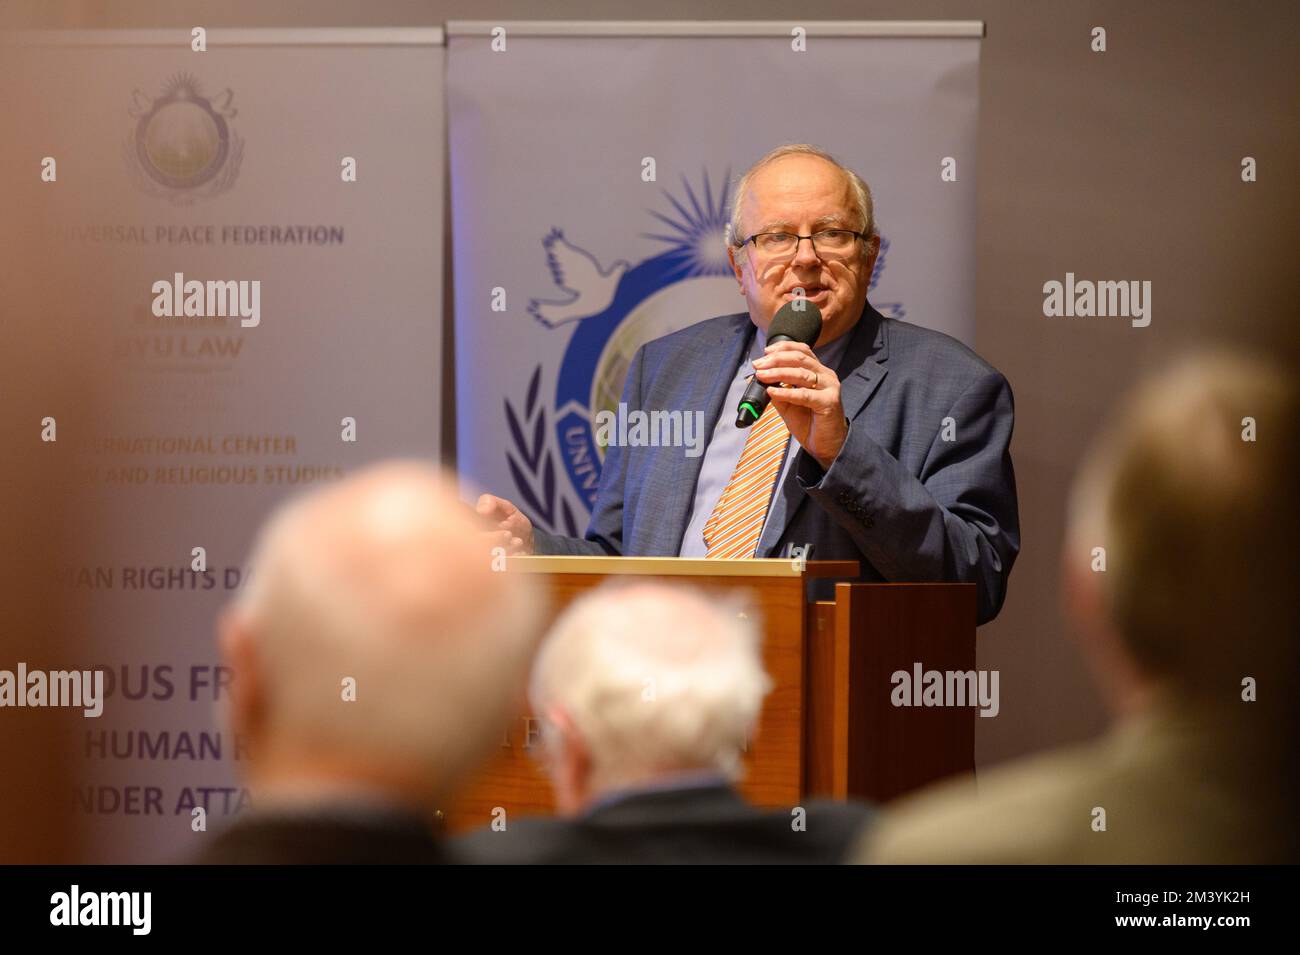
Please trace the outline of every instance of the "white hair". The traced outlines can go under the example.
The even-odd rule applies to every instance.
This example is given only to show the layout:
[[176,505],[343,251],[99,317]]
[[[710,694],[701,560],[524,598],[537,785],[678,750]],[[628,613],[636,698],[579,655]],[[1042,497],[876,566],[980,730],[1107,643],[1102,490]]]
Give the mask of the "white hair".
[[593,778],[605,784],[679,770],[714,769],[734,779],[740,772],[742,751],[757,722],[763,698],[772,685],[762,666],[759,635],[753,611],[734,597],[721,598],[681,586],[607,584],[574,602],[558,620],[544,642],[534,669],[530,691],[531,706],[543,719],[543,738],[551,745],[556,737],[545,716],[551,708],[559,708],[568,716],[590,752]]
[[[264,527],[251,557],[251,576],[234,605],[255,637],[260,677],[264,684],[269,735],[277,745],[414,766],[450,784],[481,755],[517,704],[537,641],[544,604],[526,575],[492,573],[488,554],[475,551],[477,526],[461,508],[448,481],[430,466],[382,465],[350,480],[372,482],[343,501],[321,499],[342,486],[289,501]],[[343,680],[355,680],[355,701],[343,701]],[[340,527],[321,533],[321,522],[341,515]]]
[[879,234],[874,215],[874,204],[870,188],[863,178],[822,149],[812,144],[802,143],[782,145],[769,152],[752,165],[739,179],[733,197],[730,221],[727,227],[726,243],[739,251],[747,237],[742,230],[741,215],[742,204],[748,192],[752,178],[761,169],[774,162],[792,155],[814,156],[828,162],[844,173],[849,183],[854,202],[854,209],[862,225],[860,229],[868,238],[862,243],[863,258],[868,255]]

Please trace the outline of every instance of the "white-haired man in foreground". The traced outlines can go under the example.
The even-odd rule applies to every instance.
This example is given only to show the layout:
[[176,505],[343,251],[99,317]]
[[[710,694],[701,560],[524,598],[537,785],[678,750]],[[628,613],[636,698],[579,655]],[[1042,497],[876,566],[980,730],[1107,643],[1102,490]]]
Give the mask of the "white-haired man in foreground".
[[243,767],[255,807],[219,835],[198,834],[201,861],[218,863],[435,862],[446,859],[433,834],[435,815],[478,761],[488,754],[522,695],[541,626],[541,602],[528,577],[494,573],[477,518],[459,502],[453,484],[434,468],[409,462],[374,466],[343,482],[293,500],[274,515],[256,544],[250,581],[220,622],[222,656],[233,671],[230,723],[249,745]]
[[570,605],[547,637],[534,668],[529,695],[534,712],[542,719],[544,756],[561,818],[513,820],[504,831],[482,830],[461,839],[460,847],[471,861],[537,863],[825,863],[839,861],[870,812],[861,805],[808,801],[801,812],[759,810],[735,791],[744,745],[754,732],[769,680],[761,663],[759,630],[735,601],[677,586],[608,584]]

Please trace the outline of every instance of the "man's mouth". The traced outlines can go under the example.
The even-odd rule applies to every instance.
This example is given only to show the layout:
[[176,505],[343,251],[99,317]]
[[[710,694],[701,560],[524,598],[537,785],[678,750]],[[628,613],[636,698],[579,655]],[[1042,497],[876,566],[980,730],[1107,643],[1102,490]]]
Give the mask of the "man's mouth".
[[814,301],[822,301],[829,297],[830,290],[828,287],[817,285],[807,285],[793,288],[783,294],[784,299],[788,301],[796,298],[801,297]]

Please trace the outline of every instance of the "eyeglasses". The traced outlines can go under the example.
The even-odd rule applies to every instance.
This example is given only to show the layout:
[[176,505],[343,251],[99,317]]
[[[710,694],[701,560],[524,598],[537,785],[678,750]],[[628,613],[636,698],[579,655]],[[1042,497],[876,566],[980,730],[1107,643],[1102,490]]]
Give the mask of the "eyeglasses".
[[811,236],[805,236],[783,232],[768,232],[752,235],[741,244],[742,247],[752,242],[756,250],[766,257],[794,256],[801,240],[807,240],[811,242],[815,254],[836,257],[848,253],[854,246],[856,240],[866,238],[865,233],[839,229],[818,231]]

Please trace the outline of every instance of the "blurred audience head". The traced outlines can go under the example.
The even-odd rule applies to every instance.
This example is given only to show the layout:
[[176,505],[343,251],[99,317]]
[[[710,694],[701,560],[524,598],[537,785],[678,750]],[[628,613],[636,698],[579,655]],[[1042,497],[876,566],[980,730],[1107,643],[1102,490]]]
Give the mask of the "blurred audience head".
[[[1065,560],[1066,597],[1112,705],[1121,712],[1142,708],[1152,689],[1169,690],[1200,707],[1240,709],[1245,677],[1264,683],[1295,665],[1297,633],[1297,438],[1299,417],[1294,379],[1265,360],[1212,351],[1187,358],[1140,386],[1089,455],[1072,494]],[[1097,548],[1104,548],[1105,570],[1097,570]]]
[[529,695],[534,712],[541,717],[548,770],[561,812],[574,814],[603,794],[696,773],[720,774],[732,780],[739,776],[743,749],[754,730],[770,682],[762,666],[760,634],[752,615],[736,598],[710,595],[685,587],[652,584],[606,585],[572,603],[547,635],[534,668]]
[[255,545],[248,582],[221,621],[221,641],[226,662],[234,669],[230,720],[249,742],[248,774],[258,803],[362,787],[429,815],[490,750],[522,697],[541,622],[541,600],[527,576],[494,573],[477,518],[459,501],[453,483],[435,468],[413,462],[373,466],[342,482],[289,501],[270,518]]

